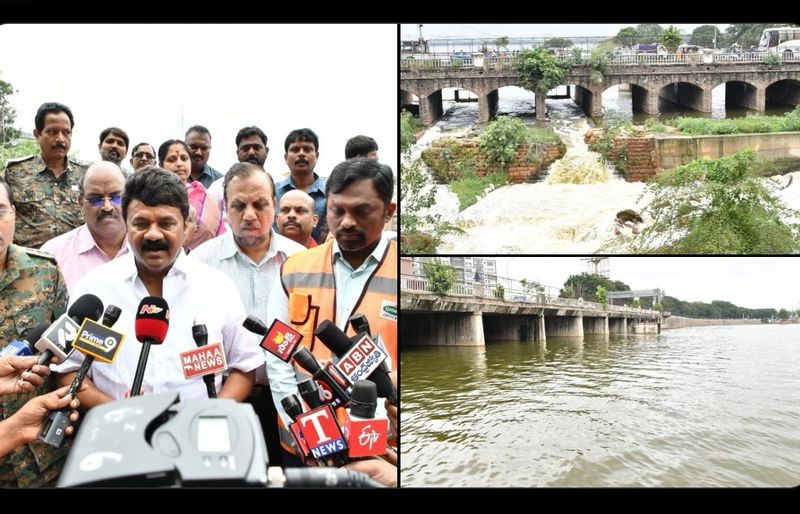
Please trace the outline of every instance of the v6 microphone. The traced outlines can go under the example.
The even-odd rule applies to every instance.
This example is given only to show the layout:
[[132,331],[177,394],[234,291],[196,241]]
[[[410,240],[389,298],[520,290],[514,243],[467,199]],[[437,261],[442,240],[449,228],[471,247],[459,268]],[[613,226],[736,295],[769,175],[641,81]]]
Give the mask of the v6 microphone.
[[377,387],[378,395],[387,398],[392,404],[397,405],[397,393],[392,384],[389,375],[380,365],[382,361],[386,359],[387,353],[366,334],[365,334],[353,344],[345,333],[329,320],[323,320],[315,330],[313,334],[339,358],[335,367],[352,382],[366,378],[375,383]]
[[35,346],[35,342],[39,340],[44,333],[51,325],[47,323],[41,323],[32,329],[20,340],[14,339],[7,344],[0,353],[0,357],[5,355],[16,356],[31,356],[37,353]]
[[375,384],[367,380],[357,380],[353,385],[350,407],[345,427],[345,431],[349,457],[361,457],[385,454],[386,450],[388,430],[388,417],[375,418],[375,413],[377,406],[377,392]]
[[149,296],[142,299],[137,309],[135,324],[135,332],[137,340],[143,344],[130,393],[130,397],[139,396],[151,344],[161,344],[165,338],[168,330],[169,310],[168,303],[161,297]]
[[[118,306],[110,305],[106,308],[101,325],[87,318],[80,327],[78,336],[73,343],[73,348],[85,354],[84,360],[74,378],[68,393],[74,398],[91,365],[96,358],[106,362],[112,362],[115,358],[124,339],[125,335],[108,328],[114,325],[121,315],[121,311]],[[45,421],[38,437],[40,441],[57,448],[62,445],[66,435],[65,431],[69,424],[70,409],[66,407],[59,410],[51,411]]]
[[48,364],[53,355],[58,356],[63,363],[72,350],[72,344],[78,335],[78,330],[81,324],[87,319],[95,321],[99,319],[103,312],[103,303],[98,297],[92,294],[85,294],[76,300],[65,315],[58,318],[43,335],[36,344],[36,348],[43,353],[39,357],[38,364]]

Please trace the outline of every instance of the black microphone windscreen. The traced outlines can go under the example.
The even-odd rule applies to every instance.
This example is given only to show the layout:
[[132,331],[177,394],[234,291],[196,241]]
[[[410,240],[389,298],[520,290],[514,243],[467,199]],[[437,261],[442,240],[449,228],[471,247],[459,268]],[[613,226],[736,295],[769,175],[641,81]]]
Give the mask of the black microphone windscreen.
[[342,357],[347,351],[352,343],[345,333],[329,320],[323,320],[314,331],[317,338],[338,357]]
[[352,415],[362,418],[374,418],[377,405],[377,388],[375,383],[369,380],[356,380],[353,384],[352,388],[350,408]]
[[306,347],[302,347],[294,353],[292,357],[302,368],[313,375],[321,369],[319,364],[311,352]]
[[71,318],[80,326],[86,318],[96,321],[102,317],[104,307],[102,302],[96,295],[90,294],[84,294],[76,300],[68,310],[67,314]]
[[259,319],[253,316],[248,316],[243,323],[243,327],[249,331],[258,335],[263,336],[267,335],[268,329],[264,323]]
[[22,338],[26,341],[34,345],[42,336],[47,330],[51,324],[46,323],[42,323],[29,330],[28,333]]
[[108,305],[105,310],[103,316],[102,325],[108,327],[112,327],[118,320],[121,315],[121,310],[118,306],[112,305]]
[[297,416],[303,413],[302,407],[295,394],[291,394],[281,399],[281,403],[284,409],[293,421],[296,421]]

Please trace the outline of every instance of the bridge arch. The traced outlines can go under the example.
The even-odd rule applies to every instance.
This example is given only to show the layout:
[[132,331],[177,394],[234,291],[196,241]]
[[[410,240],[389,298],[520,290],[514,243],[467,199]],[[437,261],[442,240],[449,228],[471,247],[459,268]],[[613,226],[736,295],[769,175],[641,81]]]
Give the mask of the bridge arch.
[[772,104],[790,105],[795,106],[800,105],[800,81],[795,78],[788,78],[773,82],[765,88],[765,104]]
[[664,111],[665,103],[669,103],[690,108],[697,111],[711,113],[711,89],[704,84],[696,80],[688,81],[681,80],[667,83],[662,85],[658,90],[659,104],[659,112]]
[[400,89],[399,107],[402,111],[404,109],[410,112],[415,116],[419,117],[419,106],[420,100],[419,96],[411,92],[404,89]]

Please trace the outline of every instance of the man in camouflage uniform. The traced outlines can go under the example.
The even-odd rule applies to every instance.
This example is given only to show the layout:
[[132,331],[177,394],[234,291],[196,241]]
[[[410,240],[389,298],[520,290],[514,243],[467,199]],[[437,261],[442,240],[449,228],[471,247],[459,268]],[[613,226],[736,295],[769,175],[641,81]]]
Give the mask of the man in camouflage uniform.
[[[0,349],[4,348],[12,339],[22,339],[26,333],[40,323],[49,323],[65,312],[67,295],[66,286],[54,258],[47,254],[12,244],[15,227],[15,213],[12,190],[0,179],[0,314]],[[56,449],[37,441],[16,448],[0,459],[0,488],[35,487],[54,485],[63,464],[67,451],[66,446]],[[31,393],[12,394],[0,396],[0,419],[7,419],[23,406],[30,398],[55,390],[55,381],[49,376],[41,386]]]
[[3,178],[14,192],[16,215],[16,243],[22,246],[38,248],[45,242],[84,223],[78,199],[80,182],[88,164],[68,157],[74,120],[71,110],[63,104],[49,102],[41,105],[36,113],[34,134],[41,149],[40,154],[8,161]]

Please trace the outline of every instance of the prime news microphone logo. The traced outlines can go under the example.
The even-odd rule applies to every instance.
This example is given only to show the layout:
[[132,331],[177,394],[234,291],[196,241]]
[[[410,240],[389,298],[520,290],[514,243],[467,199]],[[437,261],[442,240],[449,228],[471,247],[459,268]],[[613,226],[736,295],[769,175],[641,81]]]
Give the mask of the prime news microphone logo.
[[180,356],[185,378],[187,379],[222,372],[227,368],[227,363],[221,342],[188,350],[180,353]]
[[357,341],[339,360],[336,364],[336,367],[352,384],[357,380],[365,379],[371,375],[387,357],[386,351],[376,344],[366,333],[362,338]]
[[[69,353],[71,349],[71,345],[78,335],[79,325],[68,316],[63,314],[47,331],[43,337],[59,347],[65,354]],[[40,348],[40,344],[36,343],[36,349],[42,351],[49,349],[45,346]]]
[[285,362],[289,361],[295,349],[302,339],[303,335],[293,328],[277,319],[275,319],[261,343],[260,346]]
[[91,355],[100,360],[109,363],[113,361],[124,339],[124,335],[90,319],[86,318],[80,328],[78,337],[73,344],[73,347],[86,354]]
[[328,405],[323,405],[317,408],[298,416],[296,423],[301,431],[304,439],[314,458],[322,458],[346,450],[346,443],[333,411]]

